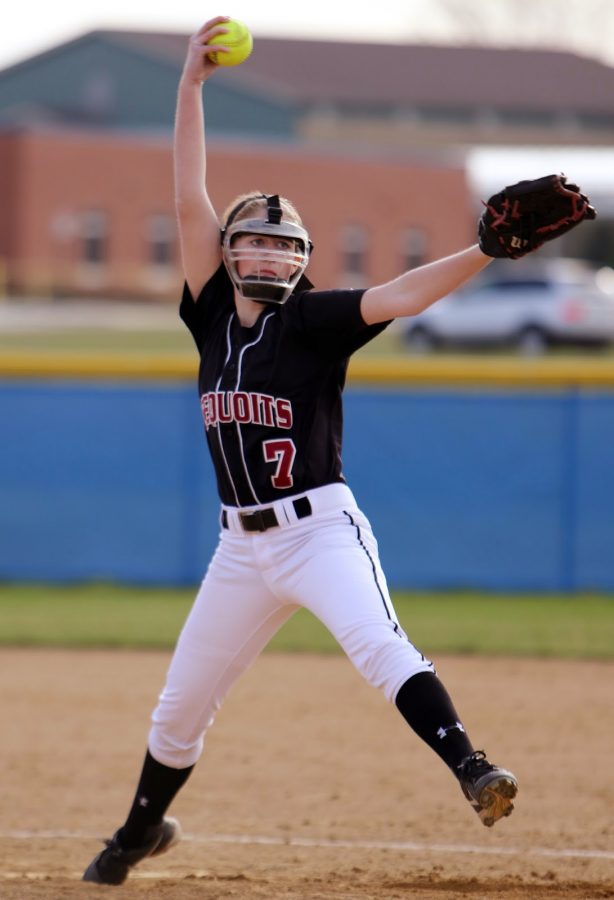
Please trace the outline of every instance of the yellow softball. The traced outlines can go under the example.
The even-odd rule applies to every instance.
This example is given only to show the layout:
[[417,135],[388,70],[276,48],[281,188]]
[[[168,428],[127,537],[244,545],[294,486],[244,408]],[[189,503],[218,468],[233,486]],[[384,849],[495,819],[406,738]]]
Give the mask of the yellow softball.
[[209,59],[221,66],[234,66],[242,63],[248,58],[252,51],[253,45],[252,35],[246,25],[236,19],[231,19],[222,25],[228,29],[227,33],[217,35],[209,40],[208,45],[218,44],[229,48],[229,53],[215,52],[208,54]]

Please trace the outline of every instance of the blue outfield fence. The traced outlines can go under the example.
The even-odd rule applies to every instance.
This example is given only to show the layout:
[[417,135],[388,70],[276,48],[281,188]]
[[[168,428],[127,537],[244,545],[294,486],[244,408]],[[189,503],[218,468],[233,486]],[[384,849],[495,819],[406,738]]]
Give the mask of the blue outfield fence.
[[[389,584],[395,588],[470,588],[490,590],[565,591],[614,589],[614,476],[611,458],[614,445],[614,391],[573,388],[562,390],[388,387],[362,388],[350,385],[346,390],[344,472],[361,506],[373,523]],[[219,508],[194,385],[176,381],[142,382],[37,381],[30,378],[0,383],[0,580],[57,581],[108,580],[151,585],[194,584],[200,580],[217,541]]]

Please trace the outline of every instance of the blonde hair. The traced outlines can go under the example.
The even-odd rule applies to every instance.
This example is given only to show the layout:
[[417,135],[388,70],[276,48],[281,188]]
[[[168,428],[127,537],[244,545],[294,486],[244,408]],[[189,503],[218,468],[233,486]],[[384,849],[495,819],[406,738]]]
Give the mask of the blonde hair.
[[[223,214],[222,219],[222,228],[227,227],[229,218],[232,217],[232,221],[236,221],[248,218],[262,212],[266,207],[266,202],[267,196],[259,191],[253,191],[238,196],[228,205]],[[303,225],[301,217],[293,203],[285,197],[280,196],[279,199],[282,210],[283,216],[293,222],[301,226]],[[239,208],[235,216],[231,215]]]

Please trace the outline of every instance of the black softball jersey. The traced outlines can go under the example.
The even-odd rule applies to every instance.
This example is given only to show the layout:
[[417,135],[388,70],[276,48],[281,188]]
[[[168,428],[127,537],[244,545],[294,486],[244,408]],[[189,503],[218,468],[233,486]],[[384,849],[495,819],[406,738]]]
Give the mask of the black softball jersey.
[[388,322],[368,326],[362,318],[359,307],[364,290],[303,291],[293,294],[284,305],[266,305],[253,327],[242,327],[236,314],[232,284],[223,263],[195,300],[185,284],[179,314],[191,333],[200,353],[199,394],[206,435],[216,475],[219,494],[223,504],[238,507],[258,505],[343,480],[341,456],[342,434],[342,394],[350,355],[386,328]]

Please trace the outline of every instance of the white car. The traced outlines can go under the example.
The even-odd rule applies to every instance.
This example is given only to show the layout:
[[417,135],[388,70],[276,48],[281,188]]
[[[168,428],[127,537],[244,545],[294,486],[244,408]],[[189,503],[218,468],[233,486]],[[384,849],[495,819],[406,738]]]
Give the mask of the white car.
[[542,259],[531,261],[494,261],[482,276],[437,303],[419,315],[399,320],[408,349],[414,352],[425,353],[439,346],[513,346],[526,354],[538,354],[556,344],[606,346],[614,341],[614,270],[607,268],[596,269],[578,260],[564,259]]

